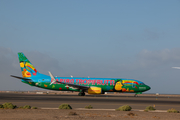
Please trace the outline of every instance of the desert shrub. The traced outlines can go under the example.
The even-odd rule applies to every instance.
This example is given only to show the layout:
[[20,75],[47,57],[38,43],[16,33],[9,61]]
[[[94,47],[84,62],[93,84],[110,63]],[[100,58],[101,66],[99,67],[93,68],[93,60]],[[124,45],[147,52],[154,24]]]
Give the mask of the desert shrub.
[[180,112],[173,108],[170,109],[166,112],[173,113],[178,113]]
[[132,108],[128,105],[123,105],[125,106],[122,106],[115,110],[118,111],[131,111]]
[[89,106],[85,106],[86,109],[92,109],[93,108],[90,104]]
[[3,104],[3,108],[8,109],[12,109],[16,108],[16,105],[14,105],[11,103],[7,103],[9,102]]
[[2,104],[0,104],[0,108],[4,108]]
[[65,104],[61,104],[59,107],[59,109],[72,109],[72,108],[69,104],[63,103]]
[[77,115],[77,113],[72,111],[71,112],[70,111],[68,115]]
[[33,106],[33,107],[30,108],[32,109],[38,109],[38,108]]
[[23,106],[21,106],[17,108],[22,109],[23,109]]
[[138,115],[131,112],[126,115],[131,116],[136,116]]
[[31,109],[31,106],[27,105],[26,105],[22,108],[25,109]]
[[151,110],[149,111],[156,110],[155,108],[151,106],[147,106],[145,110],[149,110],[147,111]]

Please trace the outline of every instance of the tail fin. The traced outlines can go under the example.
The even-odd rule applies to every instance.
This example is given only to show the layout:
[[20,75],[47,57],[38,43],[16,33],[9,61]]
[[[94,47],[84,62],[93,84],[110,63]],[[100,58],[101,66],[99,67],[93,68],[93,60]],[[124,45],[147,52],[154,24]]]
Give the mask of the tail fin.
[[21,51],[20,53],[18,53],[19,60],[22,73],[22,76],[25,77],[30,77],[35,76],[39,73],[38,72],[35,68],[26,57]]

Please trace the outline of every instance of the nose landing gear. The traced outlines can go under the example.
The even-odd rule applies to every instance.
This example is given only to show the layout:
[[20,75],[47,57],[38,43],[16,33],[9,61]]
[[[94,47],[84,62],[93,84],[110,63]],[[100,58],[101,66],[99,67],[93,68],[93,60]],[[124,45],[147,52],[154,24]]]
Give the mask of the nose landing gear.
[[134,97],[138,97],[138,94],[135,94]]
[[142,92],[138,92],[136,93],[135,93],[134,97],[138,97],[138,94],[142,94]]

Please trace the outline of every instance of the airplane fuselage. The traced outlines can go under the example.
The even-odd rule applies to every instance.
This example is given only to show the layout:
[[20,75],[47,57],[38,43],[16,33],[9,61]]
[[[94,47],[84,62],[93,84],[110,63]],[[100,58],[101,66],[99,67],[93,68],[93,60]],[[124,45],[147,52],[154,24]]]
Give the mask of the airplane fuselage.
[[[146,85],[142,82],[137,80],[120,78],[90,78],[72,77],[55,77],[56,81],[73,84],[78,85],[93,87],[97,87],[101,88],[103,93],[102,94],[105,92],[118,92],[135,93],[142,92],[146,91],[150,89],[150,87]],[[39,77],[32,77],[33,82],[28,82],[23,80],[21,81],[30,85],[35,86],[42,88],[51,90],[64,91],[80,91],[80,89],[68,86],[68,85],[55,82],[54,84],[50,85],[50,84],[52,81],[50,77],[51,76],[48,76],[41,74],[42,76],[38,78]]]

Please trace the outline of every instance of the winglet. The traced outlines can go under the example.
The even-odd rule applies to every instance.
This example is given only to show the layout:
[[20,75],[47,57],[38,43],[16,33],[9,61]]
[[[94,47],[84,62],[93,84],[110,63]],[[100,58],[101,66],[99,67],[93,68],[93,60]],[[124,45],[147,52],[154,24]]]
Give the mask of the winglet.
[[53,75],[52,75],[50,71],[48,71],[52,81],[50,85],[54,84],[56,81],[56,80]]

